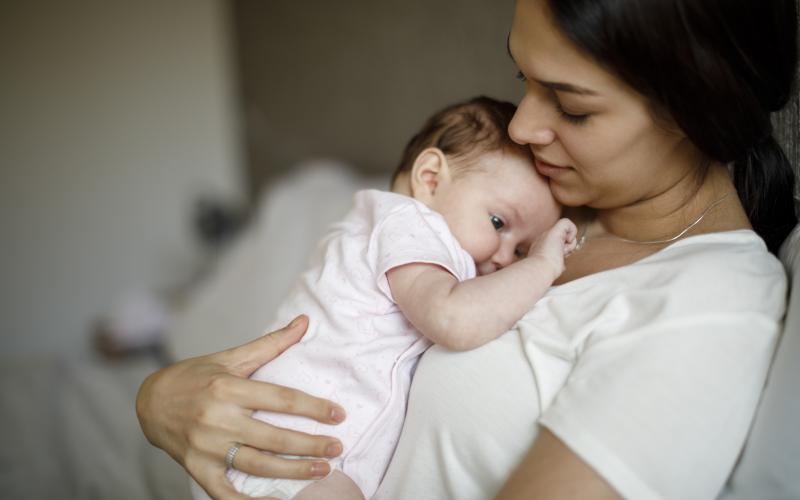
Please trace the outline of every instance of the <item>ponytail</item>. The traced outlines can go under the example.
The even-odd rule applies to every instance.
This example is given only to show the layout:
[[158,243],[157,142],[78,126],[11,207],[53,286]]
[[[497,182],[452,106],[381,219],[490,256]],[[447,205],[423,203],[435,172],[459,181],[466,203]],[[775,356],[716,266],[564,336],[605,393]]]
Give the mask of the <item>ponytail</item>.
[[733,180],[739,196],[754,230],[764,239],[770,252],[777,254],[779,247],[797,223],[794,204],[795,175],[791,165],[783,150],[771,134],[748,150],[743,158],[733,162]]

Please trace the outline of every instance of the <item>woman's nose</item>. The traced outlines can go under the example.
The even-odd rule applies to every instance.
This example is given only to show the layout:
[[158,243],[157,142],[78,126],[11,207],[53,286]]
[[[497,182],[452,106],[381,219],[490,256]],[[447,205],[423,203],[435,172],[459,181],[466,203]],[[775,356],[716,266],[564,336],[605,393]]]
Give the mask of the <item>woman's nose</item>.
[[519,104],[517,109],[509,125],[508,130],[509,135],[514,142],[523,145],[529,145],[544,146],[553,142],[555,138],[555,133],[550,125],[547,104],[534,94],[527,92]]

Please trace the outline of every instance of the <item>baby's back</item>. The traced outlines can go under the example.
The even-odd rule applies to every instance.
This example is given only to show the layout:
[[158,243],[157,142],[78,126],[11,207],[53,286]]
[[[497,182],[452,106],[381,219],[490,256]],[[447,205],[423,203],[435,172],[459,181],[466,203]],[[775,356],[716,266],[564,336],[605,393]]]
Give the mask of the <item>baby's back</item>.
[[374,490],[390,458],[401,428],[412,371],[419,357],[430,344],[405,318],[392,299],[385,272],[395,265],[419,261],[440,263],[465,279],[475,276],[474,263],[453,238],[442,218],[411,198],[381,191],[370,190],[357,193],[354,207],[343,220],[332,226],[318,248],[313,266],[303,274],[278,311],[275,325],[283,325],[301,313],[309,316],[309,328],[302,341],[254,373],[251,378],[288,386],[341,404],[347,411],[347,420],[336,427],[297,417],[258,412],[253,417],[284,427],[308,433],[332,435],[341,439],[344,447],[340,468],[349,475],[366,491]]

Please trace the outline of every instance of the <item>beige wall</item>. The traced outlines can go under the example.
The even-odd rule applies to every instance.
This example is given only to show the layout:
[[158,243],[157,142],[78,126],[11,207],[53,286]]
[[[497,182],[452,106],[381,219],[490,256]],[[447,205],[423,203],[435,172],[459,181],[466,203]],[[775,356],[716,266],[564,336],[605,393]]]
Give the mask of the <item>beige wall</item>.
[[306,156],[328,156],[347,160],[366,170],[383,170],[393,168],[407,139],[434,110],[457,100],[480,94],[516,101],[521,93],[521,85],[514,77],[516,72],[506,52],[506,40],[513,12],[513,0],[337,0],[240,0],[235,3],[238,41],[248,137],[249,162],[257,179],[289,167]]
[[239,141],[236,134],[227,5],[222,0],[87,0],[64,2],[56,0],[5,0],[0,7],[0,277],[0,355],[49,352],[85,355],[87,325],[122,289],[166,286],[186,278],[199,255],[188,226],[192,203],[198,194],[210,192],[235,198],[240,191]]

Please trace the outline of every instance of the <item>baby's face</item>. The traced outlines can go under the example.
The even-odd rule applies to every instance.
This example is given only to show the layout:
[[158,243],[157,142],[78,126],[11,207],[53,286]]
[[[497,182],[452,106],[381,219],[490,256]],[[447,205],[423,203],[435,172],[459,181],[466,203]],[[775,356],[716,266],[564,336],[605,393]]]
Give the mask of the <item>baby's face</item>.
[[530,157],[520,152],[497,151],[484,154],[478,160],[482,168],[458,174],[454,179],[439,184],[430,206],[444,217],[450,229],[463,248],[474,258],[479,276],[489,274],[526,256],[530,245],[537,236],[552,226],[560,218],[561,208],[552,196],[546,179],[537,172]]

